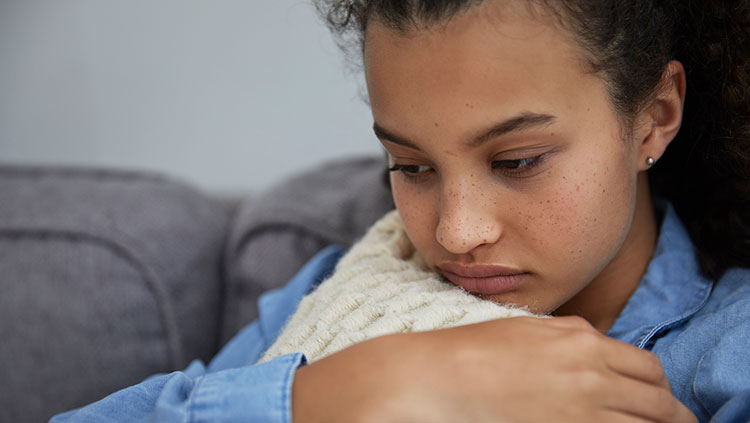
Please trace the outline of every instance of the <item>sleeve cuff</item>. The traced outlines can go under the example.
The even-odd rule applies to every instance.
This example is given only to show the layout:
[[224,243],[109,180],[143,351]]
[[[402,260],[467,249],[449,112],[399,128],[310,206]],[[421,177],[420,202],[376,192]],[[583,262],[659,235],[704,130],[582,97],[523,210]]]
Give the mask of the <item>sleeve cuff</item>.
[[306,364],[306,358],[301,352],[282,356],[262,364],[208,374],[199,380],[188,405],[188,422],[256,422],[291,423],[291,399],[292,385],[296,368]]

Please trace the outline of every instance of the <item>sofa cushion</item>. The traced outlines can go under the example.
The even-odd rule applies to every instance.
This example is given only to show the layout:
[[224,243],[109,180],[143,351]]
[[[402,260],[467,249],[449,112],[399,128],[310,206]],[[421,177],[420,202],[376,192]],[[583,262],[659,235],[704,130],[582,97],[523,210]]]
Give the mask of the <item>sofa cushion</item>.
[[217,349],[221,286],[220,269],[228,219],[226,209],[184,185],[157,176],[110,171],[0,166],[0,340],[0,378],[6,388],[0,390],[0,421],[46,421],[52,414],[92,402],[118,389],[136,383],[154,373],[181,369],[193,358],[209,359]]
[[264,291],[282,286],[317,252],[331,244],[349,246],[360,237],[376,220],[394,207],[390,191],[384,179],[386,164],[384,156],[370,156],[330,162],[286,180],[241,205],[231,229],[226,257],[227,293],[223,320],[222,339],[227,340],[245,325],[257,317],[256,298]]

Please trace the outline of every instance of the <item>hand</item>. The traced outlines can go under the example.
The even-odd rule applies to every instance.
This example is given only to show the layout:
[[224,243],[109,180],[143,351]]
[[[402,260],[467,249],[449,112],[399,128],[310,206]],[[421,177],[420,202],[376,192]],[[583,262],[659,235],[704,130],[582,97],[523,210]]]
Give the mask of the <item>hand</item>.
[[673,396],[659,361],[655,355],[602,335],[581,318],[563,317],[547,319],[523,318],[504,319],[444,330],[387,336],[363,342],[298,370],[293,385],[293,417],[295,422],[376,421],[457,422],[697,422],[695,416]]

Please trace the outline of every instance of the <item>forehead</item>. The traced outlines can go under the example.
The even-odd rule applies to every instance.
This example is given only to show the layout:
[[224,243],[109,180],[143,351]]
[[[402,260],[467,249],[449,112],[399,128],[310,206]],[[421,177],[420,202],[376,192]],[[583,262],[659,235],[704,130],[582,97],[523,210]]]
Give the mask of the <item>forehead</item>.
[[399,117],[430,116],[436,119],[455,117],[464,110],[490,110],[492,114],[512,115],[522,111],[550,112],[539,108],[569,109],[580,107],[588,100],[584,97],[601,88],[601,81],[585,70],[582,51],[570,34],[559,26],[553,17],[527,7],[513,7],[497,2],[485,2],[443,23],[399,33],[374,20],[367,29],[364,49],[365,71],[371,103],[376,121],[388,120],[400,126]]

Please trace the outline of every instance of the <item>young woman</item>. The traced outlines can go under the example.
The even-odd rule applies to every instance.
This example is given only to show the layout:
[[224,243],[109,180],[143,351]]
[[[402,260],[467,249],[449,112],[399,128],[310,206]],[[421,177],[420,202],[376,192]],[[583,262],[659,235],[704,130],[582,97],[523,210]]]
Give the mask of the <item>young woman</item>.
[[750,420],[750,231],[750,108],[750,4],[746,1],[688,2],[639,1],[447,0],[400,1],[330,0],[319,4],[344,44],[361,47],[376,135],[388,153],[393,195],[408,238],[428,269],[486,301],[519,306],[556,317],[503,319],[448,329],[373,338],[305,366],[303,354],[293,352],[254,366],[278,335],[301,299],[338,262],[341,250],[325,250],[303,269],[284,290],[269,294],[261,302],[261,317],[232,340],[207,368],[196,362],[184,372],[155,377],[84,408],[61,415],[55,421],[149,420],[158,421],[453,421],[734,422]]

